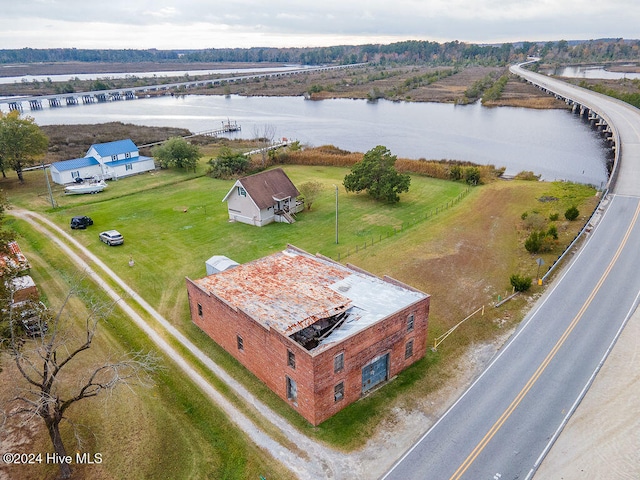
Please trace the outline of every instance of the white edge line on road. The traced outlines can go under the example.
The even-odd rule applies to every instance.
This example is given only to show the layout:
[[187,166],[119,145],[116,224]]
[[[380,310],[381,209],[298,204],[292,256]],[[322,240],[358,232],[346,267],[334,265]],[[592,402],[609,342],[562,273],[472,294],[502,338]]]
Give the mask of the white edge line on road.
[[[385,480],[401,462],[413,452],[418,446],[463,399],[485,375],[524,331],[531,323],[539,311],[546,303],[549,298],[572,268],[577,260],[582,254],[587,246],[591,241],[594,235],[592,234],[587,240],[585,244],[578,252],[563,272],[559,279],[555,280],[552,288],[536,306],[528,316],[523,324],[519,326],[516,332],[500,350],[490,363],[474,381],[430,428],[405,452],[381,478],[380,480]],[[609,211],[609,208],[615,199],[614,195],[612,201],[607,205],[601,218],[594,230],[594,233],[602,223],[602,221]]]
[[556,431],[541,454],[535,462],[533,467],[530,471],[525,480],[530,480],[537,471],[546,456],[552,447],[586,395],[597,375],[606,361],[630,319],[636,310],[640,299],[640,292],[638,292],[624,320],[610,344],[588,380]]

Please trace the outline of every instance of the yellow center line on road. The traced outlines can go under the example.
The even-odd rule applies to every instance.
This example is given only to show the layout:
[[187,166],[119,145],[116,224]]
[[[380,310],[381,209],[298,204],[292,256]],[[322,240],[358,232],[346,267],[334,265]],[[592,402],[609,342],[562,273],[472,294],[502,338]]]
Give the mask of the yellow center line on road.
[[470,454],[450,478],[450,480],[457,480],[461,478],[482,451],[495,435],[528,393],[550,363],[580,320],[590,305],[615,264],[628,240],[634,226],[640,214],[640,204],[639,202],[632,220],[616,252],[605,271],[578,313],[544,360],[513,401]]

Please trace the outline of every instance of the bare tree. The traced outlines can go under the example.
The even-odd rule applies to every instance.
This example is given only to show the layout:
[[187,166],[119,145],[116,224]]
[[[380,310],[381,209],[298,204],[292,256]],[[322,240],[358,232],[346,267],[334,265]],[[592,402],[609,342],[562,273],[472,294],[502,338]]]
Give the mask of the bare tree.
[[[99,321],[104,318],[113,306],[92,305],[79,335],[74,335],[72,328],[65,328],[62,315],[71,298],[76,292],[72,290],[67,296],[56,316],[41,312],[39,318],[39,329],[32,330],[30,339],[19,335],[16,320],[12,319],[11,353],[21,376],[18,380],[21,384],[11,402],[18,405],[11,411],[10,416],[25,414],[30,418],[37,416],[43,419],[58,459],[69,458],[60,431],[60,423],[66,419],[65,414],[70,406],[84,399],[95,397],[104,392],[110,392],[120,385],[148,385],[151,381],[150,374],[157,369],[157,360],[153,355],[140,353],[127,354],[122,358],[110,359],[88,368],[84,374],[78,375],[74,368],[73,375],[66,374],[76,359],[84,352],[89,350],[95,337]],[[69,478],[71,474],[71,465],[62,459],[59,464],[60,468],[60,478]]]
[[262,167],[265,167],[267,163],[268,151],[269,147],[273,145],[276,132],[276,127],[271,124],[266,124],[262,126],[255,125],[253,131],[255,140],[258,142],[260,150],[262,161]]

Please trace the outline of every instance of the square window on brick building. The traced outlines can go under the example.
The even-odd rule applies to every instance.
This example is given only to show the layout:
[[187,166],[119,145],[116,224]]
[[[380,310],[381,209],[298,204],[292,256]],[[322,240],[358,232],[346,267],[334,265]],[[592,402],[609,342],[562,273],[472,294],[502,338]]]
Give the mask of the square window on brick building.
[[295,358],[295,354],[291,351],[289,350],[287,351],[288,355],[288,366],[289,366],[294,369],[295,369],[296,365]]
[[413,331],[414,327],[414,314],[410,314],[407,318],[407,331],[409,332]]
[[340,372],[344,367],[344,352],[341,352],[334,357],[334,373]]
[[344,382],[340,382],[339,384],[335,385],[334,390],[334,401],[336,402],[342,400],[344,397]]
[[237,335],[237,346],[238,350],[244,350],[243,339],[241,336]]
[[197,305],[198,312],[198,316],[202,317],[203,313],[202,306],[199,302]]
[[405,346],[405,359],[407,359],[413,356],[413,346],[414,342],[413,339],[409,341],[408,341]]

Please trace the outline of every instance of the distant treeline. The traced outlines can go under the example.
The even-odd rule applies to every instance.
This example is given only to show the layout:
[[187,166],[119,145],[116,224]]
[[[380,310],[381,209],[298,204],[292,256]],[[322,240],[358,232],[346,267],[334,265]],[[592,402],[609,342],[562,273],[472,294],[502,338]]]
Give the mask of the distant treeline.
[[471,44],[457,41],[442,43],[423,41],[406,41],[383,45],[379,44],[309,48],[215,48],[195,50],[137,50],[53,48],[49,49],[0,49],[0,64],[70,62],[136,63],[145,62],[169,63],[242,62],[270,62],[312,65],[325,64],[347,64],[364,62],[381,63],[393,62],[397,63],[468,64],[501,65],[526,59],[530,55],[542,57],[543,61],[569,63],[623,60],[637,60],[640,56],[640,40],[602,39],[586,41],[527,42],[486,45]]

